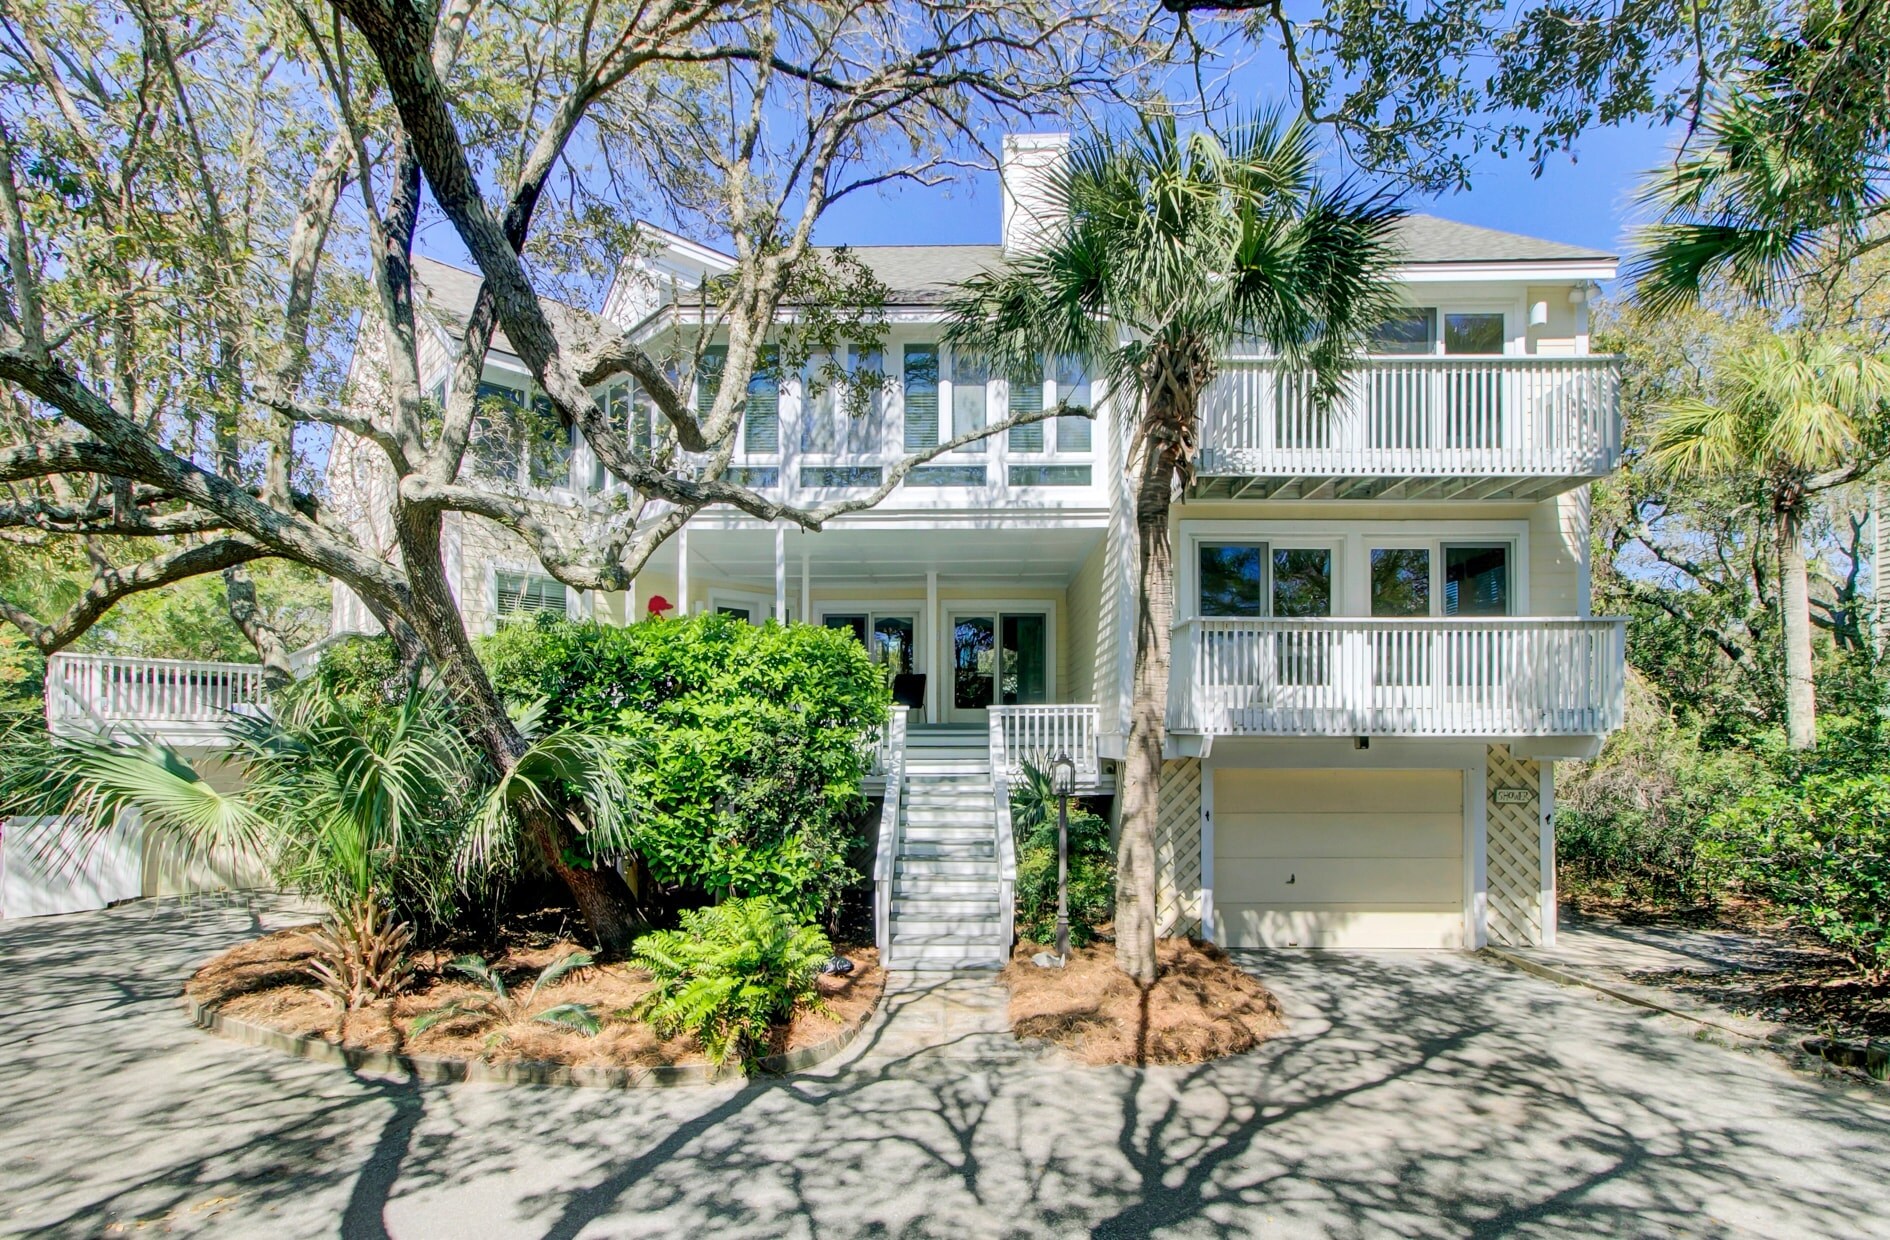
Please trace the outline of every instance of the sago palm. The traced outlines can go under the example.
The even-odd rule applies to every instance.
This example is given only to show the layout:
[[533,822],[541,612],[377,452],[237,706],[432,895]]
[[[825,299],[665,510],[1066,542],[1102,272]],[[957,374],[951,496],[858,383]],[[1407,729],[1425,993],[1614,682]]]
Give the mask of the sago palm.
[[1890,425],[1890,362],[1831,338],[1801,335],[1770,338],[1723,361],[1715,378],[1718,400],[1688,398],[1663,405],[1648,456],[1655,468],[1670,476],[1755,479],[1762,490],[1776,544],[1781,618],[1785,650],[1787,731],[1791,746],[1803,749],[1815,745],[1812,637],[1803,527],[1816,494],[1862,477],[1883,454]]
[[1170,507],[1175,491],[1191,482],[1197,446],[1199,401],[1229,346],[1240,340],[1265,344],[1287,365],[1310,369],[1322,405],[1339,394],[1345,369],[1396,302],[1388,277],[1400,211],[1386,198],[1319,184],[1314,134],[1304,123],[1265,113],[1221,133],[1181,131],[1171,116],[1150,116],[1124,134],[1099,133],[1076,143],[1065,171],[1048,186],[1051,226],[1039,247],[965,284],[950,308],[948,343],[985,356],[1000,373],[1033,374],[1046,355],[1080,356],[1103,375],[1120,408],[1135,420],[1131,456],[1140,575],[1133,682],[1118,861],[1117,949],[1120,968],[1145,983],[1155,977],[1156,893],[1154,830],[1158,809],[1173,602]]

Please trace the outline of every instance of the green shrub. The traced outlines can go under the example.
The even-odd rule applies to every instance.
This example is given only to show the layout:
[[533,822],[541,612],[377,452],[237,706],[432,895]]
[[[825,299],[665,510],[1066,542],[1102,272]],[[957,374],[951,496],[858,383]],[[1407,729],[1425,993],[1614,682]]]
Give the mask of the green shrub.
[[1559,887],[1568,895],[1593,894],[1654,904],[1687,904],[1710,900],[1713,894],[1698,867],[1697,844],[1711,814],[1732,802],[1774,783],[1771,767],[1749,750],[1704,748],[1697,732],[1675,725],[1651,698],[1645,684],[1631,677],[1627,726],[1610,738],[1600,757],[1593,762],[1557,764],[1554,815]]
[[547,726],[571,724],[609,728],[642,741],[642,756],[626,778],[639,812],[631,844],[657,884],[712,899],[767,895],[802,920],[833,922],[842,893],[859,878],[846,859],[856,845],[869,738],[887,716],[889,694],[883,675],[849,633],[808,625],[750,625],[729,616],[700,616],[673,620],[653,619],[622,627],[542,619],[510,624],[480,642],[481,656],[500,691],[517,704],[544,702]]
[[[1057,801],[1049,774],[1026,762],[1020,780],[1012,791],[1012,820],[1019,851],[1016,887],[1016,931],[1020,937],[1043,943],[1054,942],[1058,898],[1057,851],[1058,826]],[[1071,944],[1081,947],[1094,939],[1096,929],[1113,918],[1115,894],[1115,864],[1108,823],[1099,816],[1072,799],[1068,820],[1068,904]]]
[[832,947],[819,928],[801,925],[792,914],[762,896],[684,912],[680,930],[655,932],[637,939],[631,963],[649,972],[657,984],[638,1012],[666,1036],[687,1032],[698,1041],[712,1062],[719,1066],[735,1056],[749,1062],[764,1052],[771,1027],[788,1019],[800,1004],[820,1008],[816,978]]
[[1715,814],[1700,845],[1700,859],[1712,878],[1771,901],[1852,961],[1876,986],[1890,982],[1890,773],[1812,773],[1796,784],[1769,789]]

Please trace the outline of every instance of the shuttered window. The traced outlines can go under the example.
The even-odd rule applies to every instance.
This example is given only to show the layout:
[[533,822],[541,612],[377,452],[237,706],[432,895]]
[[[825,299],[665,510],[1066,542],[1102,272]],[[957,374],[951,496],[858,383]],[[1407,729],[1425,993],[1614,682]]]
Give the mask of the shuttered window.
[[915,453],[939,444],[939,413],[938,396],[939,374],[937,345],[905,345],[904,352],[904,449]]
[[500,571],[495,574],[497,614],[501,617],[546,613],[561,617],[567,615],[567,602],[564,585],[553,578],[535,574]]
[[748,385],[743,427],[743,449],[749,455],[768,455],[779,451],[779,406],[778,349],[771,346],[761,350],[756,370]]
[[[990,374],[988,365],[984,359],[970,354],[954,352],[952,373],[952,438],[985,428],[987,424],[987,391]],[[963,453],[984,452],[986,440],[976,440],[957,450]]]
[[[1033,371],[1013,375],[1009,381],[1009,406],[1006,417],[1014,417],[1020,414],[1041,412],[1043,408],[1043,380],[1040,372]],[[1008,446],[1011,451],[1026,453],[1043,452],[1045,444],[1044,424],[1040,422],[1012,428],[1008,433]]]
[[696,408],[699,417],[706,418],[714,405],[726,364],[726,346],[705,347],[696,374]]
[[[1056,360],[1056,400],[1073,406],[1089,408],[1092,400],[1091,387],[1082,359],[1066,356]],[[1057,450],[1062,453],[1081,453],[1091,451],[1092,421],[1086,416],[1066,415],[1057,418],[1056,439]]]

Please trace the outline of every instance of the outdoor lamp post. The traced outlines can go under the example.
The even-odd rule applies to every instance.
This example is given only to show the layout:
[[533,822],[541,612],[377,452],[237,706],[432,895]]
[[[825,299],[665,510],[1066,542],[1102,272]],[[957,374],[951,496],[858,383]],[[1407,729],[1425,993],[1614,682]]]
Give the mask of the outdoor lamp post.
[[1058,894],[1055,949],[1060,963],[1067,963],[1069,952],[1069,925],[1067,887],[1067,833],[1069,800],[1074,791],[1076,769],[1073,761],[1066,752],[1057,755],[1051,762],[1052,787],[1058,799]]

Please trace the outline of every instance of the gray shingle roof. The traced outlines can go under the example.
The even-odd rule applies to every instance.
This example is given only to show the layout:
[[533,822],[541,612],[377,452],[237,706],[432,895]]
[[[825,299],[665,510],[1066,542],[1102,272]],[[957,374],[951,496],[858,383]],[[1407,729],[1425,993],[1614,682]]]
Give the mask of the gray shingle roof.
[[[849,247],[849,253],[858,260],[894,294],[893,299],[904,303],[938,300],[953,286],[979,272],[996,268],[1002,261],[1003,249],[996,245],[936,245],[890,246]],[[822,253],[831,253],[834,247],[821,247]]]
[[1406,250],[1406,261],[1414,263],[1545,261],[1594,259],[1605,260],[1616,256],[1601,251],[1465,224],[1428,215],[1412,214],[1403,219],[1399,229],[1400,240]]
[[[426,314],[437,316],[454,332],[462,330],[476,300],[483,279],[479,274],[417,254],[413,260],[416,300]],[[540,301],[558,336],[567,342],[582,339],[601,328],[602,321],[588,311],[541,296]],[[501,329],[495,329],[491,349],[507,353],[517,353]]]

